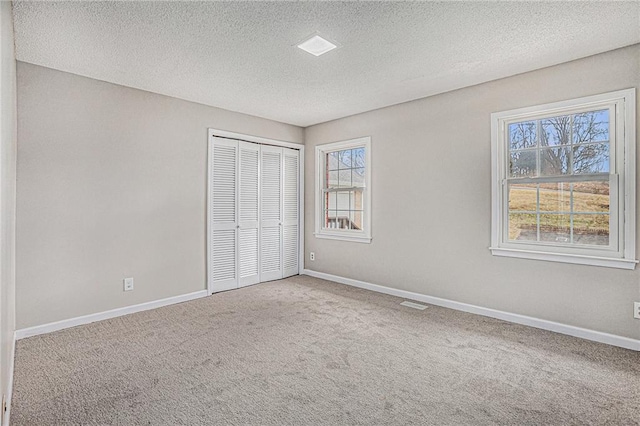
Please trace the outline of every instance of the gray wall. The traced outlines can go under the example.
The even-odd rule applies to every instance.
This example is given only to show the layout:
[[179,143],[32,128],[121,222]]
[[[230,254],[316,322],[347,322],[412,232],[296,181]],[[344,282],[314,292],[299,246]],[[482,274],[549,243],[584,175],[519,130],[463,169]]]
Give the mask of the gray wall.
[[[306,172],[306,268],[395,288],[544,319],[633,338],[640,339],[640,321],[632,319],[633,301],[640,301],[640,268],[632,271],[499,257],[494,257],[489,253],[491,212],[490,114],[494,112],[640,86],[640,44],[588,58],[310,127],[305,130]],[[369,135],[372,137],[372,171],[373,189],[372,244],[315,239],[313,235],[314,213],[314,145]],[[315,252],[316,261],[309,261],[310,251]]]
[[[19,137],[17,175],[17,328],[23,328],[205,289],[205,245],[207,146],[207,128],[210,127],[287,141],[303,143],[303,130],[297,127],[103,82],[29,64],[18,62],[18,133]],[[124,293],[121,279],[131,276],[135,278],[135,291]]]
[[13,346],[14,342],[15,320],[15,218],[16,174],[16,66],[14,50],[12,13],[11,8],[11,2],[0,2],[0,159],[0,366],[0,399],[4,394],[8,397]]
[[[640,44],[588,58],[311,127],[304,131],[300,128],[98,81],[19,62],[18,76],[17,329],[205,289],[205,234],[206,128],[212,127],[296,142],[306,141],[306,268],[382,285],[640,339],[640,322],[632,318],[632,302],[640,299],[640,272],[490,256],[490,112],[498,111],[640,86]],[[373,172],[373,241],[370,245],[314,238],[314,145],[368,135],[372,136]],[[134,276],[136,289],[127,293],[122,292],[122,277]],[[308,252],[316,252],[316,262],[308,262]]]

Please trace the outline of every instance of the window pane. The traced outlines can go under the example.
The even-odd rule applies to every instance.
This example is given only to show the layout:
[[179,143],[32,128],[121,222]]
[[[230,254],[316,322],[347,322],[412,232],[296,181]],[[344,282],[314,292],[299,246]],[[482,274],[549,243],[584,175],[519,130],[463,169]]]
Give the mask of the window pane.
[[340,170],[339,173],[339,185],[337,185],[341,188],[350,187],[352,186],[351,177],[351,169],[346,169],[348,170]]
[[509,139],[510,149],[513,150],[527,148],[531,148],[536,146],[536,130],[537,126],[535,121],[529,121],[525,122],[515,123],[509,125]]
[[609,143],[597,143],[595,144],[587,144],[574,146],[573,151],[573,173],[577,174],[594,173],[605,173],[609,172]]
[[578,143],[602,141],[609,141],[609,109],[606,110],[594,111],[577,114],[574,115],[574,134],[573,139],[574,143]]
[[325,200],[326,204],[325,209],[332,210],[336,210],[337,208],[337,202],[336,198],[338,194],[334,192],[330,192],[325,194]]
[[358,230],[362,230],[363,228],[363,212],[361,211],[352,211],[351,214],[352,221],[351,226],[352,224],[352,229]]
[[571,243],[571,216],[568,214],[540,214],[540,241],[560,243]]
[[352,167],[352,150],[343,150],[338,152],[339,158],[339,168],[342,169],[347,169]]
[[339,210],[349,210],[350,204],[350,193],[349,191],[343,192],[342,191],[336,193],[337,197],[337,205],[336,209]]
[[350,202],[351,200],[350,210],[363,210],[363,194],[362,190],[355,190],[351,192],[351,197]]
[[609,245],[609,214],[593,214],[589,215],[583,214],[576,214],[573,216],[574,236],[574,243],[578,244],[595,245]]
[[349,211],[342,210],[338,210],[337,212],[336,219],[336,224],[337,224],[336,228],[341,229],[350,229],[350,226]]
[[338,170],[339,166],[339,152],[331,152],[326,155],[326,164],[327,170]]
[[352,169],[343,170],[328,171],[328,181],[327,188],[348,188],[353,186],[351,178],[352,176]]
[[571,209],[571,183],[541,183],[540,186],[539,192],[540,212],[563,212],[570,213]]
[[352,186],[357,187],[364,187],[365,185],[365,168],[354,168],[352,172]]
[[589,182],[578,182],[573,184],[573,211],[579,213],[590,212],[609,213],[610,209],[609,181],[591,181]]
[[336,222],[337,212],[334,210],[325,210],[324,215],[325,213],[325,228],[336,228],[337,226],[337,220]]
[[509,213],[509,240],[528,241],[537,241],[537,218],[536,214],[514,213]]
[[354,216],[355,212],[351,210],[347,213],[349,213],[349,221],[348,226],[349,224],[349,229],[356,229],[354,223]]
[[542,120],[541,123],[542,132],[541,137],[541,146],[553,146],[566,145],[570,143],[571,127],[571,116],[561,116]]
[[510,177],[536,176],[536,151],[531,151],[524,151],[512,152],[510,155],[510,161],[509,168]]
[[339,171],[329,171],[328,173],[328,177],[327,188],[335,188],[339,186]]
[[554,176],[566,174],[569,172],[569,151],[567,148],[562,147],[558,148],[549,148],[540,150],[541,172],[541,176]]
[[337,211],[333,210],[332,210],[328,212],[328,227],[331,228],[338,228],[338,223],[337,219],[338,215]]
[[362,147],[361,148],[357,148],[352,150],[353,163],[353,167],[366,167],[365,160],[365,149],[366,148]]
[[536,211],[537,199],[537,184],[509,184],[509,211]]

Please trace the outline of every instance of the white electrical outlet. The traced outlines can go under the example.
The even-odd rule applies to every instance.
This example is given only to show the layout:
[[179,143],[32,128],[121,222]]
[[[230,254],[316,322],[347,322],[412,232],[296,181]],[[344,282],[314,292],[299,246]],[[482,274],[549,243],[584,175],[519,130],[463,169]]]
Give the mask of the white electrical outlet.
[[130,291],[134,290],[134,280],[131,276],[131,278],[125,278],[124,281],[124,291]]
[[315,254],[314,252],[310,252],[310,259],[311,261],[315,261]]
[[634,318],[639,319],[640,319],[640,302],[634,302]]

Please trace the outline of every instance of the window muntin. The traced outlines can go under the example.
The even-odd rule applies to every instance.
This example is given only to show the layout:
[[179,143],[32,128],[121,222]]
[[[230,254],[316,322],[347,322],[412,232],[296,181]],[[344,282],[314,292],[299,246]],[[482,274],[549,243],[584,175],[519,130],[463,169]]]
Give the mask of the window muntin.
[[595,96],[492,114],[492,163],[493,167],[492,214],[492,254],[496,255],[631,269],[635,267],[635,128],[635,88]]
[[318,178],[317,179],[317,199],[316,236],[362,242],[370,242],[370,137],[316,146]]

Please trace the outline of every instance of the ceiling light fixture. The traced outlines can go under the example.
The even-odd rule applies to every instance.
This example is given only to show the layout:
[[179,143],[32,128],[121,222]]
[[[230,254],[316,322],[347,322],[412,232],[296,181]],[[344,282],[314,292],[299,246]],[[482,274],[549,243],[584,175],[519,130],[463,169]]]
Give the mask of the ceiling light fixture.
[[297,47],[317,57],[334,49],[338,47],[334,44],[321,37],[318,35],[314,35],[314,36],[301,43],[297,45]]

